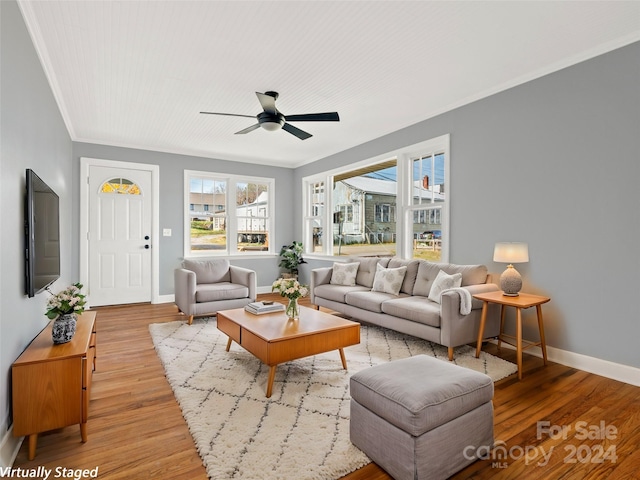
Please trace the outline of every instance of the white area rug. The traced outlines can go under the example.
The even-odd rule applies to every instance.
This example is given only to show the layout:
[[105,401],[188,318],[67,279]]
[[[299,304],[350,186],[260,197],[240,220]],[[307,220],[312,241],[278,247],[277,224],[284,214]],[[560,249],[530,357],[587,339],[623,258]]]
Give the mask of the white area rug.
[[[229,352],[225,352],[227,337],[216,328],[215,318],[195,319],[191,327],[184,322],[152,324],[150,330],[156,350],[209,475],[213,479],[282,480],[337,479],[367,464],[371,461],[349,441],[349,377],[354,373],[374,365],[419,354],[427,354],[448,362],[446,348],[426,341],[373,326],[361,326],[361,344],[344,349],[349,371],[343,371],[338,351],[306,358],[278,366],[271,399],[265,397],[268,368],[234,342]],[[517,371],[517,366],[484,352],[476,360],[474,348],[465,346],[455,349],[455,363],[487,374],[496,381]]]

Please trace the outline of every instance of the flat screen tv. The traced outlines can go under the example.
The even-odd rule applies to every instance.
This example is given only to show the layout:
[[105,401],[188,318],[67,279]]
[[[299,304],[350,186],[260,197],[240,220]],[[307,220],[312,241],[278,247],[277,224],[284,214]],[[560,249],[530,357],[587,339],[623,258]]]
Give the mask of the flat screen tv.
[[25,278],[25,292],[30,298],[45,289],[60,277],[59,197],[44,181],[30,169],[26,169],[25,229],[25,255],[26,259]]

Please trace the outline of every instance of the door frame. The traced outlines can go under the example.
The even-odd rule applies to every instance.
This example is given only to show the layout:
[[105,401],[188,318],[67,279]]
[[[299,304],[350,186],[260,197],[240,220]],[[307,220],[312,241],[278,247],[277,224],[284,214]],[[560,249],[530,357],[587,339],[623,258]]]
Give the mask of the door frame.
[[[151,173],[151,239],[151,303],[161,303],[159,292],[159,165],[80,157],[80,214],[79,247],[80,283],[89,287],[89,202],[90,198],[89,185],[89,170],[91,166],[98,166],[124,169],[129,170],[143,170]],[[90,294],[87,299],[90,306]]]

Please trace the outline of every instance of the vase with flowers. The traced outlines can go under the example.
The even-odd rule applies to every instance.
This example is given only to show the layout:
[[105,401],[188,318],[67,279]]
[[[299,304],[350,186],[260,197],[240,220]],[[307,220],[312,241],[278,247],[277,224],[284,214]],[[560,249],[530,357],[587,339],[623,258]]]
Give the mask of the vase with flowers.
[[308,286],[299,283],[298,280],[291,278],[289,279],[281,278],[272,283],[272,291],[278,291],[281,296],[288,298],[288,304],[285,311],[286,314],[290,320],[295,320],[299,318],[299,310],[298,299],[307,295],[309,292]]
[[69,342],[75,334],[77,321],[76,315],[82,313],[86,304],[85,297],[81,292],[83,285],[79,283],[75,283],[57,294],[52,294],[47,303],[47,310],[45,314],[48,318],[54,320],[52,326],[52,338],[54,344],[61,344]]

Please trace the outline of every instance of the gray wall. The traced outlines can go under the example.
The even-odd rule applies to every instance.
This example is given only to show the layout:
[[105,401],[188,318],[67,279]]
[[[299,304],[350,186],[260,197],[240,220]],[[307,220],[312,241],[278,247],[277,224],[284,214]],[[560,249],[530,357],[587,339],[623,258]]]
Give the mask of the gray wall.
[[[159,243],[153,244],[160,247],[159,284],[159,295],[169,295],[174,293],[173,272],[183,259],[184,170],[189,170],[275,178],[275,207],[277,211],[275,231],[269,242],[273,242],[276,255],[263,258],[252,257],[251,259],[231,258],[231,263],[256,270],[258,286],[270,286],[279,273],[277,254],[281,245],[291,243],[293,235],[293,226],[290,220],[291,206],[294,202],[294,190],[290,188],[293,177],[293,169],[198,157],[83,143],[73,143],[74,176],[79,176],[80,158],[84,157],[158,165],[160,186],[160,233],[163,228],[172,228],[172,237],[159,236]],[[74,240],[79,241],[79,223],[74,224]],[[79,195],[79,178],[74,182],[76,194]],[[79,272],[78,257],[74,265]],[[79,205],[75,215],[79,220]]]
[[32,168],[60,197],[61,279],[54,284],[53,289],[61,289],[77,278],[77,272],[71,268],[76,253],[72,248],[72,225],[78,221],[71,211],[73,186],[71,156],[72,144],[16,3],[12,1],[0,1],[0,8],[0,187],[0,346],[0,370],[2,377],[0,388],[0,440],[9,428],[10,392],[10,366],[23,350],[49,321],[44,315],[48,295],[45,291],[29,299],[24,293],[24,216],[25,168]]
[[[636,43],[454,110],[368,143],[297,169],[294,180],[297,184],[303,176],[342,166],[447,133],[451,134],[451,228],[450,261],[456,263],[485,263],[495,272],[503,272],[504,265],[492,262],[493,244],[498,241],[524,241],[529,243],[530,263],[516,266],[523,276],[525,290],[550,296],[552,301],[543,307],[548,346],[640,368],[637,340],[640,336],[640,324],[635,295],[640,291],[640,213],[640,43]],[[535,311],[525,310],[526,336],[538,338],[533,322]],[[300,207],[297,203],[294,218],[300,219]]]

